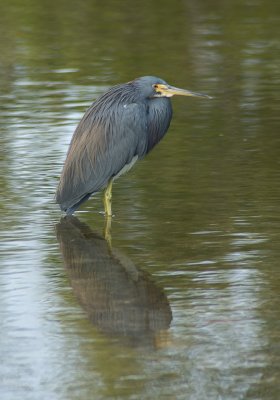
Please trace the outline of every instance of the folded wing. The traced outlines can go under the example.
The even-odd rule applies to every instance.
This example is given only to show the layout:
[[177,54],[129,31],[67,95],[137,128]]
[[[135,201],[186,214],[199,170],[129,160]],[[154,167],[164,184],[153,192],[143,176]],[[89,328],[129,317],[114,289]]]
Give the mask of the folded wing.
[[73,136],[64,166],[56,195],[56,201],[64,211],[74,208],[78,204],[79,205],[92,194],[98,192],[107,185],[110,179],[118,176],[121,172],[130,167],[137,158],[141,158],[146,154],[148,146],[147,117],[147,110],[145,106],[134,103],[129,104],[119,104],[107,113],[99,116],[94,107],[89,109],[79,124]]

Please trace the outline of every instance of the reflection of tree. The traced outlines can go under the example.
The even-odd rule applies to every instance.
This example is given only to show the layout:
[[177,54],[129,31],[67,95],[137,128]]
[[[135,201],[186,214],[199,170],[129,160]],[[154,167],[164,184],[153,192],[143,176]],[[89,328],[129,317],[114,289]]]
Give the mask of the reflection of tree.
[[74,292],[92,322],[108,335],[126,337],[136,344],[140,341],[153,341],[160,332],[168,329],[172,316],[168,301],[162,290],[157,287],[148,274],[140,270],[128,259],[116,250],[112,249],[104,239],[93,232],[86,224],[82,223],[75,217],[62,218],[57,227],[57,235],[66,268],[68,272]]

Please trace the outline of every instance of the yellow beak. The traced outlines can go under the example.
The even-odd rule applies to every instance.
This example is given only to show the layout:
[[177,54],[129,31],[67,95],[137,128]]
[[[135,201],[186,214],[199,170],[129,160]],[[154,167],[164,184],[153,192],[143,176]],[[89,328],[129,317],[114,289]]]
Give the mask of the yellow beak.
[[162,84],[158,84],[154,86],[155,91],[161,96],[167,97],[171,97],[174,95],[188,96],[197,97],[202,97],[210,99],[212,99],[213,98],[205,94],[202,94],[183,89],[174,87],[169,85]]

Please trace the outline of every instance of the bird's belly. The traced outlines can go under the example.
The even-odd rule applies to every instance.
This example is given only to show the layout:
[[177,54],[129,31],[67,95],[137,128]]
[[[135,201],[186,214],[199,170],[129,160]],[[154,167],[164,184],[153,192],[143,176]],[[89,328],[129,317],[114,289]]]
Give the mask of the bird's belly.
[[118,178],[122,175],[127,172],[131,169],[138,159],[138,157],[136,154],[132,159],[130,163],[126,164],[125,165],[113,178],[113,180],[117,179]]

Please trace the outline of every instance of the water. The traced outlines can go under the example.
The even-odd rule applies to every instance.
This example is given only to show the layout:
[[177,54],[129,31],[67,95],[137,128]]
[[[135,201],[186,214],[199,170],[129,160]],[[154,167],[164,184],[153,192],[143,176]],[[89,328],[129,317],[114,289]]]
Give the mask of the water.
[[[0,21],[1,53],[0,67],[1,229],[0,310],[0,394],[2,400],[33,399],[208,399],[279,399],[280,386],[279,221],[279,148],[279,4],[273,1],[201,2],[134,2],[133,8],[130,2],[66,2],[20,1],[1,3]],[[103,239],[102,195],[90,201],[69,221],[63,220],[53,198],[66,151],[75,126],[92,100],[113,84],[147,74],[158,75],[174,85],[214,96],[213,100],[178,98],[173,100],[174,116],[168,135],[148,157],[114,185],[113,200],[112,245]]]

